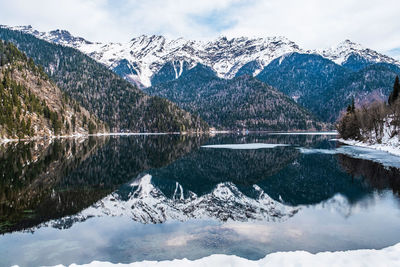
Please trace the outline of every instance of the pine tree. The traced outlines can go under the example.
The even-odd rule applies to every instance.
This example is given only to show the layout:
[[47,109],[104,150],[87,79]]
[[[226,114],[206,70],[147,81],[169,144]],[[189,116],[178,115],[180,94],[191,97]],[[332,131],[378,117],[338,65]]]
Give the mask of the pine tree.
[[395,103],[399,96],[400,90],[400,85],[399,78],[397,75],[395,81],[393,88],[393,90],[390,95],[388,101],[389,105],[391,105]]
[[348,105],[347,108],[346,112],[347,110],[347,114],[350,114],[352,110],[352,109],[351,105]]

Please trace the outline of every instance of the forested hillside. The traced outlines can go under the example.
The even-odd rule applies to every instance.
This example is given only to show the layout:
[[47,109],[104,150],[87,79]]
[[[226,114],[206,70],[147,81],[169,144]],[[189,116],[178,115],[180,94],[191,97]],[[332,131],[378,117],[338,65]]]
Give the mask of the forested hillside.
[[382,63],[368,63],[362,58],[358,58],[352,55],[348,60],[349,64],[345,64],[341,66],[319,55],[292,53],[273,60],[264,70],[257,75],[257,78],[273,86],[296,100],[297,102],[305,107],[318,117],[324,121],[331,122],[335,122],[352,98],[354,98],[357,106],[359,106],[377,101],[383,101],[390,92],[392,87],[392,81],[400,72],[400,68],[394,64]]
[[311,114],[288,97],[282,93],[250,76],[243,76],[229,80],[220,78],[208,67],[198,64],[196,67],[182,74],[180,78],[176,80],[156,85],[144,90],[152,95],[156,95],[165,97],[176,103],[181,107],[193,113],[199,114],[210,125],[220,129],[277,130],[310,130],[315,129],[319,130],[323,128],[323,124],[315,120]]
[[35,65],[32,59],[27,57],[21,52],[11,43],[5,43],[0,40],[0,138],[27,138],[37,136],[68,135],[79,133],[94,133],[98,131],[105,132],[105,126],[98,118],[92,115],[75,101],[62,92],[49,78],[44,72],[42,68]]
[[193,116],[169,101],[158,97],[150,97],[101,64],[75,49],[58,45],[41,40],[31,35],[16,31],[0,28],[0,39],[12,42],[29,56],[33,58],[34,62],[44,67],[45,71],[65,93],[75,99],[84,107],[95,114],[110,126],[111,131],[125,130],[147,132],[171,132],[185,130],[199,131],[208,129],[208,125],[197,116]]

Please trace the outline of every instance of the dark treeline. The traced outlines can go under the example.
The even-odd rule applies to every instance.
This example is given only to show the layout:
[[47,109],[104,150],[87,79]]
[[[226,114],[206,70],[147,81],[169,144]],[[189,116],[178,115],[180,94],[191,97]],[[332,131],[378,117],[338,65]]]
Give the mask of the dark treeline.
[[393,90],[390,95],[387,103],[381,102],[376,102],[367,106],[365,105],[359,108],[355,108],[354,99],[352,100],[352,104],[347,107],[347,111],[342,116],[338,123],[337,128],[342,138],[347,139],[352,139],[362,141],[367,141],[375,143],[381,143],[384,137],[391,138],[399,135],[400,125],[400,101],[399,96],[400,86],[399,77],[397,76],[394,83]]

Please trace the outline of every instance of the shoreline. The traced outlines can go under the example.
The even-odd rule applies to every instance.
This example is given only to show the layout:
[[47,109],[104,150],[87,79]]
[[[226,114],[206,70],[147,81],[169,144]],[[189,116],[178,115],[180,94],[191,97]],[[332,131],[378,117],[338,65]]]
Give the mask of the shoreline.
[[393,155],[398,156],[400,157],[400,143],[397,143],[397,146],[393,144],[395,144],[396,143],[388,144],[372,144],[364,142],[353,140],[346,140],[341,138],[337,140],[339,142],[347,145],[360,147],[373,149],[386,152]]
[[30,138],[18,139],[0,138],[0,144],[12,143],[19,142],[26,142],[42,140],[62,139],[67,138],[97,137],[110,136],[134,136],[157,135],[179,135],[206,134],[210,135],[223,134],[245,134],[261,133],[273,135],[338,135],[338,133],[334,131],[323,131],[319,132],[313,131],[290,131],[286,132],[278,131],[232,131],[222,130],[220,131],[198,132],[115,132],[107,133],[85,134],[79,134],[56,136],[38,136]]

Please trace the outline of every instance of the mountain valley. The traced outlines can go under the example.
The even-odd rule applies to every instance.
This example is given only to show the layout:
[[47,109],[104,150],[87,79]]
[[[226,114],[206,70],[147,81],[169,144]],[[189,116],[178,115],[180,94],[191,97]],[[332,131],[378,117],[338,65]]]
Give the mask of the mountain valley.
[[[245,37],[228,39],[223,37],[208,41],[186,40],[182,38],[171,40],[161,36],[139,36],[126,43],[105,43],[93,42],[74,36],[64,29],[41,33],[30,26],[0,26],[0,37],[14,43],[41,65],[59,87],[109,125],[112,131],[126,130],[135,131],[205,131],[208,126],[223,130],[241,129],[279,131],[284,130],[312,130],[331,129],[353,97],[357,106],[384,100],[391,89],[391,82],[400,72],[400,63],[394,59],[348,40],[328,49],[306,50],[284,37],[249,38]],[[85,56],[74,49],[77,49],[90,57]],[[154,96],[149,97],[141,91]]]

